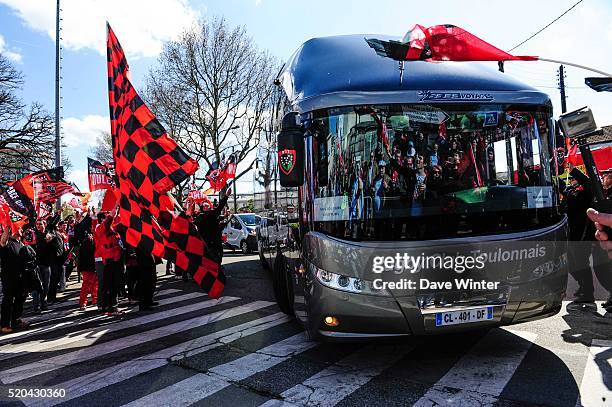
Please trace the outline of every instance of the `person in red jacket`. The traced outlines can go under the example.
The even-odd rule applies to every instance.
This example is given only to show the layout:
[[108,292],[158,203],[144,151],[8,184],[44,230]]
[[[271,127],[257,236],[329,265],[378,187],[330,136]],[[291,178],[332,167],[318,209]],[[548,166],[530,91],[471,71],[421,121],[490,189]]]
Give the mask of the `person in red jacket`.
[[107,216],[97,229],[96,237],[99,239],[98,244],[102,245],[101,255],[104,266],[102,295],[104,300],[103,311],[110,315],[117,315],[122,313],[117,310],[117,280],[122,267],[121,261],[122,255],[122,248],[120,238],[118,234],[112,226],[113,216]]
[[103,246],[102,242],[103,238],[101,234],[102,229],[100,227],[102,223],[107,215],[105,212],[99,212],[96,217],[92,222],[92,228],[94,232],[94,266],[98,281],[97,302],[97,306],[99,310],[104,309],[104,296],[102,295],[104,266],[102,256]]
[[84,221],[85,223],[84,227],[88,227],[84,234],[81,238],[78,250],[77,263],[78,272],[83,278],[82,286],[80,292],[79,304],[81,310],[85,310],[87,305],[87,298],[90,294],[92,298],[92,305],[97,305],[98,281],[95,270],[95,265],[94,254],[95,248],[91,225],[91,217],[86,217]]

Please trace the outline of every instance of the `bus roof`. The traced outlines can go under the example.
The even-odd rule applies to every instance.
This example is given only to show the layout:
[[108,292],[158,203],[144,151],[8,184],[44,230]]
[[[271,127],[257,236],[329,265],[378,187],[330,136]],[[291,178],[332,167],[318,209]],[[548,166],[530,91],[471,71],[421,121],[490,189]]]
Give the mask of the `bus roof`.
[[548,95],[510,76],[482,63],[472,62],[452,62],[434,63],[419,61],[407,61],[404,65],[403,79],[400,84],[399,62],[379,56],[366,42],[363,38],[399,39],[395,37],[380,35],[343,35],[310,39],[300,46],[287,63],[279,75],[279,79],[294,109],[302,113],[323,108],[360,104],[457,102],[500,103],[531,103],[538,104],[551,103]]

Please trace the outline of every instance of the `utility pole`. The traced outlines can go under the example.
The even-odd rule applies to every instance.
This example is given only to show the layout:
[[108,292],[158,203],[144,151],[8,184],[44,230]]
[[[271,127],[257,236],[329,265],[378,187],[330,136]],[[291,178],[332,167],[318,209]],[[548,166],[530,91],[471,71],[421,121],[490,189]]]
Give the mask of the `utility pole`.
[[[237,213],[237,205],[236,186],[236,179],[234,178],[232,183],[233,191],[233,201],[234,213]],[[235,146],[232,146],[232,155],[234,152]],[[221,165],[220,163],[219,165]]]
[[277,192],[278,194],[277,187],[277,178],[278,170],[275,166],[274,173],[274,207],[276,211],[278,207],[277,200]]
[[[57,0],[56,9],[56,49],[55,82],[55,167],[61,166],[61,146],[60,123],[60,0]],[[61,199],[58,199],[56,206],[58,210],[61,208]]]
[[560,92],[561,100],[561,108],[563,114],[567,111],[566,101],[565,84],[565,77],[564,66],[560,64],[558,71],[558,83]]

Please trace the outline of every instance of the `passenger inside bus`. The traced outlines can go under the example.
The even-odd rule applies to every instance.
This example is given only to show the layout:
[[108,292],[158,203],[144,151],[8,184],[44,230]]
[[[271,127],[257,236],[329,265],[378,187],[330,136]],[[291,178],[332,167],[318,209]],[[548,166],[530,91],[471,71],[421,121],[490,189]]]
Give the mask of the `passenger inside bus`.
[[[348,237],[363,239],[391,231],[398,238],[416,239],[452,234],[477,234],[491,228],[491,220],[498,228],[512,230],[527,226],[530,221],[542,221],[546,208],[552,207],[554,181],[551,172],[549,151],[553,151],[546,112],[522,111],[515,107],[493,109],[489,106],[481,108],[445,110],[432,106],[417,106],[388,105],[382,106],[331,109],[311,122],[309,131],[314,136],[316,195],[320,205],[327,205],[325,199],[346,199],[346,212],[322,226]],[[540,209],[534,216],[510,217],[510,211]],[[539,194],[535,202],[528,194]]]

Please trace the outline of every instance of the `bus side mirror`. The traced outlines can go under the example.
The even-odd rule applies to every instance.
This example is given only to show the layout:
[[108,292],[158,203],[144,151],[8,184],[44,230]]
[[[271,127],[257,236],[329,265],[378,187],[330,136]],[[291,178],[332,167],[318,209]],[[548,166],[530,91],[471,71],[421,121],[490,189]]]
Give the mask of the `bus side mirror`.
[[300,126],[296,124],[297,113],[293,112],[287,114],[283,120],[283,124],[282,129],[277,136],[278,158],[278,167],[281,187],[298,187],[303,185],[304,179],[304,133]]

